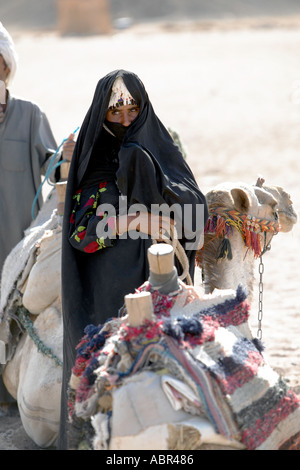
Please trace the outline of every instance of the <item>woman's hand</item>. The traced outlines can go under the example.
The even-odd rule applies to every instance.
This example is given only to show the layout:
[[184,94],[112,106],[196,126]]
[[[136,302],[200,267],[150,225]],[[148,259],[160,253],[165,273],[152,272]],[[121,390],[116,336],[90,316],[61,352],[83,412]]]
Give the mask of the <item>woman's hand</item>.
[[171,226],[174,226],[174,220],[169,217],[165,216],[157,215],[152,213],[146,212],[141,212],[137,215],[121,215],[117,217],[116,224],[116,231],[118,235],[120,235],[131,230],[141,232],[150,235],[153,239],[162,240],[166,234],[170,234]]

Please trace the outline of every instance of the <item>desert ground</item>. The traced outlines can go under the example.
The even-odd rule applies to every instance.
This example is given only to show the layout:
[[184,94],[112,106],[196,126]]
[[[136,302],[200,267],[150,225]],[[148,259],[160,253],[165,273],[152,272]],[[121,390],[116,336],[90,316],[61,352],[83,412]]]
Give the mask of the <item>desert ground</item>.
[[[264,176],[266,183],[282,186],[290,193],[296,210],[300,210],[300,187],[299,183],[300,165],[300,20],[280,22],[220,22],[204,27],[195,22],[168,24],[160,22],[135,25],[125,30],[114,30],[111,34],[95,36],[62,36],[56,31],[15,31],[13,36],[19,56],[19,69],[10,92],[37,102],[47,114],[58,144],[80,125],[90,104],[98,80],[112,69],[123,68],[136,72],[144,82],[156,112],[164,123],[179,132],[188,154],[188,161],[203,192],[207,192],[219,183],[227,181],[254,183],[259,175]],[[264,255],[262,339],[266,349],[265,354],[270,364],[286,378],[291,386],[300,392],[300,351],[299,347],[300,329],[300,220],[291,233],[277,235],[273,240],[271,251]],[[0,450],[38,449],[24,433],[17,412],[0,417]],[[257,266],[257,287],[251,313],[251,325],[255,334],[257,329],[258,297],[258,270]]]

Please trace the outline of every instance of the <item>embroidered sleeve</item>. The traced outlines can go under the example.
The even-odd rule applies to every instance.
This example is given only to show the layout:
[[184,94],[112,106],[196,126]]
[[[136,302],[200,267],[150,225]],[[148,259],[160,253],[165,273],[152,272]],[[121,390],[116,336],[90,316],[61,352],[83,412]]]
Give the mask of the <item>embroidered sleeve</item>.
[[[112,241],[107,234],[104,229],[106,225],[110,226],[111,220],[107,219],[105,214],[96,215],[97,208],[100,203],[101,193],[107,190],[106,186],[107,182],[101,182],[98,186],[84,190],[79,189],[73,197],[74,203],[73,209],[70,220],[70,226],[69,239],[72,246],[81,251],[88,253],[93,253],[99,250],[113,245]],[[103,229],[99,228],[98,224],[103,225]],[[105,235],[99,237],[97,234],[101,233]]]

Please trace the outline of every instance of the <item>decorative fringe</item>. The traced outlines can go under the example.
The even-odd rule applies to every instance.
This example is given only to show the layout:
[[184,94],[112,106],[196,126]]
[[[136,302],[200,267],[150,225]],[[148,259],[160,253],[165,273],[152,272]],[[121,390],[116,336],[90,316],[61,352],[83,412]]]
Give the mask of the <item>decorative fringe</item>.
[[226,236],[222,241],[218,249],[217,255],[217,259],[223,259],[227,258],[230,260],[232,259],[232,255],[231,244],[228,238]]
[[203,326],[199,318],[194,317],[188,318],[180,316],[175,320],[168,318],[164,319],[163,327],[162,330],[165,334],[174,338],[178,341],[183,341],[187,337],[196,335],[201,337],[203,330]]
[[[232,252],[230,242],[228,238],[234,228],[240,233],[240,234],[244,241],[245,246],[253,251],[256,258],[260,256],[262,252],[261,239],[262,234],[269,232],[279,233],[279,222],[274,220],[260,219],[253,217],[248,214],[242,214],[234,210],[228,210],[221,208],[210,208],[209,211],[210,215],[206,224],[204,232],[206,234],[214,234],[218,237],[223,239],[217,253],[217,259],[223,259],[225,258],[232,259]],[[201,266],[202,259],[201,252],[202,249],[197,251],[196,260],[198,266]]]

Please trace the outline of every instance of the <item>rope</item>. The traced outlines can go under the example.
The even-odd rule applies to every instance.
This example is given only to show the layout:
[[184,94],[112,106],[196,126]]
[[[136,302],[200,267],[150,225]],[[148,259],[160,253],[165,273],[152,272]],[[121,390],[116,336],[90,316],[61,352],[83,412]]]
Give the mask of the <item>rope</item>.
[[[63,159],[58,162],[54,165],[53,164],[56,158],[58,153],[63,145],[68,139],[66,137],[57,148],[54,154],[51,156],[48,167],[43,180],[38,189],[35,196],[33,201],[31,213],[32,219],[33,221],[35,218],[35,206],[37,203],[40,193],[45,182],[47,181],[49,185],[54,186],[56,185],[49,180],[51,173],[63,163],[67,161],[66,159]],[[78,131],[79,127],[77,127],[73,133],[74,134]]]
[[[179,261],[182,267],[183,271],[179,278],[182,282],[185,278],[188,285],[193,285],[191,277],[189,273],[189,261],[183,247],[179,241],[177,236],[177,232],[175,226],[170,225],[170,235],[168,238],[166,235],[162,235],[158,238],[161,239],[166,243],[172,245],[175,255]],[[157,238],[152,238],[153,243],[157,243]]]
[[39,337],[34,327],[34,323],[30,318],[30,313],[25,307],[21,306],[22,307],[18,307],[17,312],[18,317],[21,323],[25,329],[28,335],[32,340],[36,346],[38,351],[52,359],[53,359],[57,366],[62,367],[63,363],[53,352],[51,348],[47,347],[44,343]]

